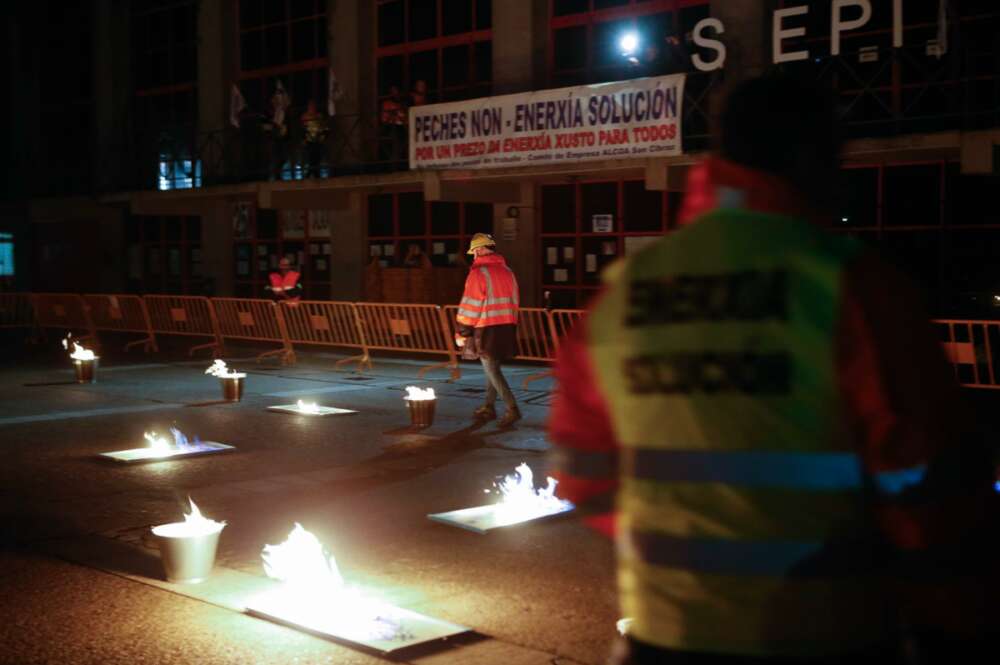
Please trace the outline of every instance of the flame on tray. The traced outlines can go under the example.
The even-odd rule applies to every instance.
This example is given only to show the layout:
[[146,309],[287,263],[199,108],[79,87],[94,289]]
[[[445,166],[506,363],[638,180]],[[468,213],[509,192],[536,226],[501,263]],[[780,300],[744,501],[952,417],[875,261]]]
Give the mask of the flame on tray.
[[159,435],[154,431],[144,433],[144,437],[152,451],[162,456],[166,456],[174,454],[178,452],[188,452],[200,449],[201,443],[196,435],[194,442],[189,441],[187,437],[179,430],[175,428],[169,428],[173,438],[173,442],[170,442],[166,437]]
[[426,388],[426,389],[413,386],[407,386],[406,388],[407,396],[403,399],[414,401],[432,400],[436,398],[435,393],[433,388]]
[[296,523],[286,540],[278,545],[265,545],[262,552],[263,565],[268,576],[282,582],[282,587],[251,602],[251,607],[305,627],[338,634],[359,641],[400,639],[406,632],[392,606],[377,600],[346,584],[335,559],[314,535]]
[[320,411],[318,404],[314,402],[306,403],[301,400],[298,400],[296,405],[298,410],[304,413],[313,414],[318,414]]
[[501,497],[501,501],[495,506],[499,521],[505,524],[511,524],[562,511],[572,506],[571,502],[555,497],[557,482],[553,477],[547,477],[547,485],[543,488],[535,488],[532,469],[524,462],[516,467],[514,472],[495,484],[496,491]]
[[247,374],[236,372],[228,368],[225,361],[217,358],[213,363],[213,365],[206,369],[205,373],[220,378],[244,378]]
[[91,361],[96,359],[96,356],[93,350],[87,349],[76,342],[71,340],[71,335],[70,335],[62,341],[63,348],[68,350],[71,342],[74,349],[73,350],[69,357],[74,360],[85,361]]
[[189,501],[191,508],[191,513],[185,514],[185,521],[161,525],[153,528],[153,533],[159,536],[176,538],[206,536],[222,530],[226,525],[225,521],[219,522],[204,517],[193,500],[189,497]]

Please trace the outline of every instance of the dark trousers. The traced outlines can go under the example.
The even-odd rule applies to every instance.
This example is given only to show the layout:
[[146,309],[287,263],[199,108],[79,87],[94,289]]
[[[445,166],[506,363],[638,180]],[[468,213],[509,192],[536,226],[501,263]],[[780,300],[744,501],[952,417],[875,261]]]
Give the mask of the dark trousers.
[[508,409],[512,409],[517,407],[516,401],[512,392],[501,370],[501,364],[499,360],[483,356],[480,360],[483,366],[487,381],[486,396],[485,403],[490,406],[494,406],[498,395],[502,398]]

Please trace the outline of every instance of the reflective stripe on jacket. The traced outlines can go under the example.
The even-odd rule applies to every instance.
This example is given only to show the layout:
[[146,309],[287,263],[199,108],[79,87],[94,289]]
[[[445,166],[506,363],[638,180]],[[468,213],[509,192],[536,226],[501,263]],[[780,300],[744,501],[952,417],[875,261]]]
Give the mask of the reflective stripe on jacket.
[[519,293],[516,276],[507,266],[503,257],[498,254],[488,254],[476,258],[468,275],[456,318],[458,325],[476,328],[508,324],[518,323]]

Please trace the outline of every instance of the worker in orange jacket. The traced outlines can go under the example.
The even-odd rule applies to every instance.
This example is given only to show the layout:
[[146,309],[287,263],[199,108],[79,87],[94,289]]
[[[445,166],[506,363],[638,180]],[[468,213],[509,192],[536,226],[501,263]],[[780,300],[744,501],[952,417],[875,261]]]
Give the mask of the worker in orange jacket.
[[815,224],[830,207],[837,166],[837,137],[832,102],[808,85],[779,78],[752,81],[737,89],[722,114],[721,153],[692,170],[680,229],[606,272],[605,287],[575,330],[561,344],[555,371],[559,385],[549,427],[560,495],[576,504],[592,526],[617,540],[619,594],[624,615],[632,621],[614,663],[631,665],[666,662],[732,663],[893,661],[902,644],[919,652],[920,662],[963,662],[996,631],[996,563],[990,564],[993,496],[990,464],[977,441],[962,435],[963,411],[954,377],[912,283],[861,244],[828,234]]
[[277,301],[282,301],[294,303],[299,302],[301,296],[302,288],[300,281],[300,273],[292,269],[289,259],[283,257],[279,262],[279,268],[278,272],[272,272],[269,276],[269,288]]
[[498,423],[500,427],[508,427],[522,417],[513,394],[501,370],[501,363],[517,354],[516,328],[518,320],[519,290],[515,275],[507,266],[503,257],[495,252],[495,241],[489,234],[478,233],[473,236],[468,253],[476,257],[468,275],[456,318],[457,327],[456,344],[463,349],[463,358],[481,360],[487,379],[486,402],[473,413],[477,421],[488,421],[497,418],[495,403],[498,395],[504,400],[507,410]]

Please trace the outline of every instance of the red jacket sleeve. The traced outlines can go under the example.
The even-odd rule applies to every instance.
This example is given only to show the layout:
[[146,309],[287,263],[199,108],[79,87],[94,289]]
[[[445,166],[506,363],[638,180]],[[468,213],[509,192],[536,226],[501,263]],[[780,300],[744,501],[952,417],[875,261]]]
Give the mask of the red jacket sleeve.
[[557,388],[550,413],[549,436],[552,443],[552,474],[559,482],[558,495],[571,501],[586,515],[585,522],[610,537],[614,534],[613,500],[618,484],[618,448],[607,404],[598,383],[586,342],[586,318],[583,318],[561,342],[555,369]]
[[875,518],[885,537],[898,549],[899,594],[902,605],[913,623],[954,634],[982,632],[993,614],[991,595],[996,594],[997,576],[966,557],[968,543],[988,535],[991,504],[989,463],[964,425],[972,421],[966,417],[955,378],[915,288],[901,274],[870,255],[857,260],[845,273],[844,294],[836,347],[840,393],[855,434],[865,471],[873,486]]

